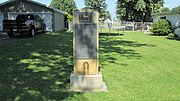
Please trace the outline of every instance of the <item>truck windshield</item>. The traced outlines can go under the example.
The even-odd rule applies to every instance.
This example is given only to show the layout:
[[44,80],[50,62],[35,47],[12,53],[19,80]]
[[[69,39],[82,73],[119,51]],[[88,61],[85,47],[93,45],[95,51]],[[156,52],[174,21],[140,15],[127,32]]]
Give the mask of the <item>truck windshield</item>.
[[30,20],[34,20],[34,16],[32,15],[18,15],[16,19],[19,20],[25,20],[23,19]]

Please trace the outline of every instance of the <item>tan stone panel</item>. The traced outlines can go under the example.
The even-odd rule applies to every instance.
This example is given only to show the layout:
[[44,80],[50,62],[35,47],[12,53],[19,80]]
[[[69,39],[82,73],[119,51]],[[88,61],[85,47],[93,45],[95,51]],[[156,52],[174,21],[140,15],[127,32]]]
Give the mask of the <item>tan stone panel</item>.
[[94,75],[98,74],[98,60],[96,59],[75,59],[74,72],[75,74],[80,75]]
[[98,23],[99,19],[99,14],[97,12],[93,12],[92,23]]
[[92,12],[93,13],[92,22],[90,23],[98,23],[99,19],[99,15],[98,12],[93,11],[92,9],[84,8],[83,9],[74,11],[73,14],[73,24],[78,23],[79,24],[80,23],[79,20],[79,13],[82,12]]

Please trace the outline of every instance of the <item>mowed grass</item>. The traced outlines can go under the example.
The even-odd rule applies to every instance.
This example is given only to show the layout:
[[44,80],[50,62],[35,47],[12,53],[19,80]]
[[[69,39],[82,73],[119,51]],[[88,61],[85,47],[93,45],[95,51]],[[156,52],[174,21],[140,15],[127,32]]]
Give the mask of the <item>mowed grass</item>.
[[[39,35],[33,38],[24,38],[16,43],[0,46],[0,100],[38,100],[51,100],[57,100],[88,101],[127,101],[131,100],[142,101],[152,100],[156,101],[167,100],[165,101],[180,100],[180,41],[167,39],[165,36],[153,36],[145,34],[141,32],[125,32],[124,35],[119,36],[119,34],[109,34],[102,32],[99,37],[99,46],[100,66],[104,81],[108,89],[108,92],[87,92],[83,93],[73,92],[68,92],[67,90],[69,86],[69,77],[73,68],[72,33],[64,32],[53,32]],[[114,33],[118,32],[112,31]]]

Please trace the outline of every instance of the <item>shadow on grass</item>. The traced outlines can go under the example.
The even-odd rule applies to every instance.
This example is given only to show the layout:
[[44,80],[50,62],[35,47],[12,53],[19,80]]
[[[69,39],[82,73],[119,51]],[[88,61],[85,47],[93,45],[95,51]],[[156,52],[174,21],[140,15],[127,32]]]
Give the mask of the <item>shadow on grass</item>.
[[99,33],[99,36],[123,36],[125,34],[119,33],[109,33],[111,34],[107,33]]
[[155,36],[166,36],[166,39],[173,40],[180,41],[180,37],[177,36],[177,35],[174,37],[168,37],[168,35],[164,35],[154,34],[150,34],[148,35]]
[[180,41],[180,38],[176,37],[166,37],[167,39],[172,40]]
[[[77,94],[83,94],[81,93],[71,92],[67,92],[69,87],[70,79],[69,81],[71,70],[72,72],[73,65],[72,61],[73,61],[72,37],[72,33],[58,32],[59,33],[55,33],[41,34],[32,38],[26,38],[21,41],[17,42],[16,44],[0,46],[1,47],[0,54],[0,75],[1,73],[0,80],[0,100],[3,101],[10,100],[8,101],[18,100],[26,101],[57,100],[66,100],[70,99]],[[82,100],[86,100],[85,98]]]
[[152,33],[148,35],[155,36],[167,36],[167,34],[156,34]]
[[119,58],[120,57],[125,57],[127,59],[140,59],[142,57],[140,53],[133,49],[133,48],[140,47],[155,47],[155,45],[150,44],[146,44],[140,43],[133,41],[128,41],[124,40],[120,37],[102,36],[100,36],[100,66],[103,67],[108,64],[111,63],[120,65],[125,66],[129,65],[125,63],[120,63]]

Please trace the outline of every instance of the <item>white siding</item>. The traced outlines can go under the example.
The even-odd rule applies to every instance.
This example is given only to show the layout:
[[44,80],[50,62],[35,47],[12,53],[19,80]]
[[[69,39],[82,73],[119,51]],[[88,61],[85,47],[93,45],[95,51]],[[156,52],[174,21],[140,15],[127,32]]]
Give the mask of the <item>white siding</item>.
[[55,19],[55,23],[54,21],[55,25],[55,31],[60,31],[64,30],[65,24],[64,19],[65,21],[64,15],[60,13],[55,11],[54,17]]
[[153,16],[153,22],[159,22],[157,21],[161,18],[158,16]]
[[176,28],[174,31],[174,34],[178,35],[179,38],[180,36],[180,28]]
[[161,17],[167,16],[166,17],[166,19],[170,21],[172,25],[175,25],[179,20],[180,22],[180,14],[176,13],[178,14],[172,14],[160,15],[158,14],[153,16],[153,22],[157,22],[160,18]]
[[178,15],[168,15],[167,14],[166,19],[170,21],[172,25],[175,25],[179,20],[180,22],[180,14],[176,14]]

